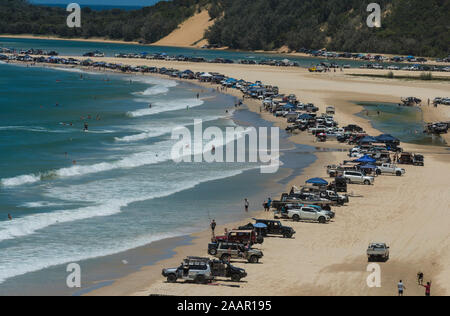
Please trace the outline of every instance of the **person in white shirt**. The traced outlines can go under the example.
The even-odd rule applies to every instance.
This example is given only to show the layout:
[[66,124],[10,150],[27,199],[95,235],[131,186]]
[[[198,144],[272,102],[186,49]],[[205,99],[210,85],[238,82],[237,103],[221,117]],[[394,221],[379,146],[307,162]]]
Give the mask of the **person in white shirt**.
[[401,279],[398,284],[398,292],[399,296],[403,296],[404,292],[404,291],[406,288],[403,283]]

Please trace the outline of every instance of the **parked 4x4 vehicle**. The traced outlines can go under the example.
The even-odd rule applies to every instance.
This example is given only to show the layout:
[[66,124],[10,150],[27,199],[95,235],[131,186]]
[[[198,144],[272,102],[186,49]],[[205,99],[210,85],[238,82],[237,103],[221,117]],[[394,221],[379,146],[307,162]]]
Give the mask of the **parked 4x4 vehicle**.
[[369,176],[365,176],[362,172],[354,171],[344,171],[343,177],[347,180],[348,183],[355,183],[359,184],[372,185],[374,182],[374,177]]
[[377,175],[386,174],[393,174],[397,176],[401,176],[405,174],[406,173],[405,169],[397,167],[396,165],[392,164],[385,163],[378,167],[377,167],[376,171],[375,171]]
[[206,284],[218,277],[230,278],[234,282],[238,282],[247,276],[247,274],[244,269],[235,267],[228,263],[217,260],[212,260],[208,258],[192,257],[187,257],[178,268],[163,269],[162,275],[167,278],[167,282],[174,283],[179,279],[186,281],[193,281],[199,284]]
[[370,262],[377,261],[384,261],[384,262],[389,260],[390,254],[389,247],[384,243],[374,243],[370,244],[367,250],[368,261]]
[[230,262],[231,259],[244,259],[251,263],[258,263],[263,256],[263,252],[261,250],[248,247],[242,244],[236,243],[231,243],[222,242],[218,243],[210,243],[208,246],[208,253],[213,256],[225,262]]
[[229,231],[226,235],[220,236],[216,236],[215,239],[218,242],[233,242],[237,243],[246,244],[250,243],[251,245],[256,244],[261,244],[265,241],[264,240],[263,236],[259,235],[258,235],[254,229],[249,229],[251,230],[245,229],[247,230],[233,230]]
[[258,219],[254,219],[256,223],[254,224],[250,223],[245,226],[239,228],[242,229],[253,229],[255,224],[263,224],[267,226],[267,228],[260,229],[261,232],[264,237],[266,237],[269,235],[273,235],[282,236],[285,238],[292,238],[295,233],[296,233],[294,229],[290,227],[286,226],[283,225],[280,221],[274,220]]
[[295,221],[314,221],[319,223],[324,224],[330,221],[331,217],[324,211],[321,208],[310,205],[311,206],[302,206],[295,208],[288,209],[284,216]]

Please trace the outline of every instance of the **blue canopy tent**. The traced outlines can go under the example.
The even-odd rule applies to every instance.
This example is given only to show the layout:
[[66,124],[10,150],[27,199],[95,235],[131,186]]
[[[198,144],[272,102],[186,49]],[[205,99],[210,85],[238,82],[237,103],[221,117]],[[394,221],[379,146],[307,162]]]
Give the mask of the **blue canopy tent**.
[[304,114],[300,115],[298,119],[303,120],[308,120],[313,118],[311,115],[307,114]]
[[288,110],[292,110],[296,109],[296,106],[292,104],[288,103],[288,104],[282,106],[283,109]]
[[387,134],[383,134],[377,137],[376,138],[377,141],[383,143],[394,143],[399,142],[399,140],[391,135]]
[[377,162],[375,161],[377,160],[367,155],[366,155],[362,157],[354,161],[355,162],[362,163],[366,163],[368,164]]
[[314,178],[307,180],[306,183],[309,184],[315,185],[318,186],[327,186],[329,183],[325,180],[321,178]]
[[370,164],[366,164],[368,165],[361,166],[360,169],[369,169],[373,170],[377,169],[377,166]]
[[262,223],[257,223],[253,225],[255,229],[256,228],[261,229],[267,228],[267,225]]
[[372,143],[377,142],[377,139],[375,137],[369,136],[367,136],[363,138],[359,141],[360,144],[367,143]]

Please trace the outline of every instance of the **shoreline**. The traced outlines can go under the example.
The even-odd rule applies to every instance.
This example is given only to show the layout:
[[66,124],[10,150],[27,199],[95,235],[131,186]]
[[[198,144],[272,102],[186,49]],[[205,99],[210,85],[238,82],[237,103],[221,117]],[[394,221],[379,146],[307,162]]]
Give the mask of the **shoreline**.
[[[154,291],[169,294],[174,292],[180,294],[185,294],[196,295],[193,293],[201,294],[205,294],[205,288],[199,287],[194,285],[190,286],[183,286],[178,283],[179,289],[175,290],[176,289],[168,287],[169,286],[165,284],[161,284],[161,278],[159,275],[160,269],[158,269],[159,280],[155,281],[157,282],[151,286],[147,284],[140,286],[135,283],[138,282],[142,282],[139,278],[146,277],[153,272],[149,271],[151,270],[141,271],[136,274],[131,275],[124,279],[114,286],[110,286],[90,293],[92,295],[114,295],[115,291],[120,291],[120,288],[124,289],[127,285],[135,289],[135,291],[131,293],[127,291],[127,295],[132,294],[143,295],[147,295],[156,292]],[[354,116],[354,111],[360,112],[361,107],[355,105],[349,106],[348,100],[349,95],[341,92],[337,93],[336,89],[328,93],[323,93],[323,91],[318,92],[304,89],[303,91],[303,95],[299,95],[302,100],[306,97],[309,100],[316,99],[314,100],[319,100],[318,104],[320,104],[321,108],[330,102],[327,101],[333,101],[333,103],[337,105],[338,114],[337,117],[340,122],[340,118],[344,121],[348,122],[350,120],[358,124],[365,128],[367,125],[367,130],[369,133],[377,131],[369,125],[370,121],[363,118],[359,118]],[[345,153],[341,152],[326,152],[318,154],[318,160],[311,166],[305,169],[303,174],[290,182],[297,183],[302,180],[302,177],[319,173],[323,174],[323,165],[330,164],[329,161],[334,162],[338,159],[343,158]],[[415,149],[423,151],[429,153],[430,157],[433,162],[433,171],[438,166],[437,171],[444,165],[448,165],[448,158],[444,156],[445,164],[435,157],[431,158],[431,155],[438,149],[431,148],[431,149],[424,146],[405,144],[407,149]],[[309,278],[301,283],[308,285],[307,289],[311,290],[309,294],[319,293],[318,290],[322,290],[321,295],[325,293],[335,293],[339,288],[339,283],[333,284],[327,288],[321,288],[323,282],[313,282],[316,284],[316,288],[311,289],[308,284],[313,284]],[[206,231],[195,234],[192,235],[198,239],[195,241],[192,249],[204,249],[205,246],[204,241],[208,236],[204,235],[210,232]],[[315,146],[315,144],[310,140],[310,136],[305,134],[301,134],[290,137],[295,142],[302,142],[301,144],[311,145]],[[268,121],[276,122],[282,129],[285,123],[281,120],[276,118],[267,113],[261,113],[262,119],[268,118]],[[238,293],[237,290],[218,288],[218,292],[225,295],[239,295],[234,293]],[[256,113],[258,113],[260,105],[256,101],[250,100],[248,107]],[[387,95],[367,94],[367,98],[380,98],[385,101],[391,97],[385,97]],[[432,268],[430,265],[428,269],[434,271],[432,275],[440,275],[442,267],[438,265],[438,268]],[[411,168],[413,175],[416,180],[422,176],[420,170]],[[395,179],[388,177],[378,181],[382,181],[388,183],[390,186],[395,185]],[[303,225],[300,227],[307,228],[305,230],[313,235],[316,232],[312,231],[314,225]],[[446,284],[441,281],[436,286],[440,294],[447,290],[442,289],[442,283]],[[291,294],[305,293],[309,293],[303,289],[299,288],[294,289],[290,289],[296,292]],[[187,252],[187,248],[180,247],[184,249],[177,249],[177,256],[181,256],[185,250]],[[280,245],[280,241],[277,240],[275,241],[270,240],[269,247],[275,245]],[[325,143],[325,147],[324,145],[323,148],[334,148],[335,143],[329,144]],[[350,224],[355,224],[353,220],[344,214],[345,220],[349,220]],[[339,222],[333,223],[331,225],[341,226],[342,225],[347,226],[342,223],[340,218]],[[346,288],[348,294],[353,295],[355,294],[351,288]],[[381,190],[384,194],[388,194],[385,187],[381,187],[377,190]],[[251,293],[257,293],[253,295],[259,295],[261,292],[253,288]],[[279,85],[282,90],[287,93],[291,89],[287,89],[281,85]],[[313,269],[312,272],[315,275],[323,269]],[[320,227],[316,226],[317,230],[323,232],[327,231]],[[273,258],[268,258],[269,264],[268,262],[269,268],[273,264],[271,260]],[[280,294],[290,295],[284,290],[280,290]],[[366,188],[358,188],[358,191],[367,192]],[[338,255],[336,261],[343,259],[341,255]],[[352,97],[359,94],[352,90]],[[356,203],[356,208],[361,207],[361,203]],[[169,262],[161,262],[160,264],[169,264]],[[343,289],[338,293],[346,293]],[[212,85],[205,84],[206,87],[211,87]],[[342,148],[350,148],[347,146],[342,146]],[[341,268],[333,267],[339,271]],[[376,189],[375,195],[379,196]],[[434,256],[431,260],[437,260]],[[353,290],[361,290],[359,287]],[[309,79],[311,76],[305,75]],[[370,84],[376,84],[378,83],[372,82]],[[318,97],[317,95],[318,93],[322,94]],[[356,81],[361,82],[358,80],[353,80],[353,82]],[[329,269],[333,268],[332,264]],[[222,229],[218,226],[218,230]],[[341,283],[343,281],[338,278]],[[243,286],[247,287],[247,284],[243,285]],[[353,204],[351,209],[354,209]],[[251,286],[249,281],[248,286]],[[246,69],[245,66],[241,68]],[[351,82],[352,80],[345,80]],[[314,255],[311,254],[313,259]],[[327,265],[324,267],[326,270]],[[406,277],[403,279],[408,280]],[[397,85],[405,84],[401,83]],[[339,148],[342,145],[338,145]],[[408,173],[410,170],[408,167]],[[395,190],[393,194],[396,194]],[[347,206],[345,211],[347,212]],[[302,245],[306,247],[306,244]],[[352,255],[355,255],[354,251]],[[255,267],[256,270],[259,267]],[[348,270],[348,267],[344,268]],[[381,218],[379,221],[382,222]],[[363,80],[362,80],[364,82],[368,82]],[[232,92],[237,92],[233,90]],[[385,230],[386,234],[388,232]],[[401,241],[396,241],[401,243]],[[402,266],[404,270],[403,263]],[[187,290],[189,292],[184,292]],[[265,69],[261,67],[263,70]],[[200,243],[200,239],[202,240]],[[260,270],[258,273],[260,274]],[[218,295],[218,293],[214,294]],[[295,230],[299,231],[298,229]],[[411,268],[407,269],[410,270]],[[358,98],[359,101],[359,95]]]
[[[11,39],[29,39],[44,40],[67,41],[94,43],[119,44],[124,45],[135,45],[145,47],[159,47],[182,48],[189,48],[195,50],[225,51],[230,52],[235,52],[262,54],[277,55],[283,57],[300,57],[313,59],[317,58],[325,61],[356,61],[368,63],[372,63],[387,64],[391,63],[409,65],[413,65],[417,64],[424,65],[450,66],[450,62],[435,62],[436,57],[431,57],[417,56],[426,58],[428,62],[415,63],[404,61],[399,62],[383,61],[360,60],[360,59],[337,57],[330,58],[321,56],[312,56],[308,54],[299,52],[287,52],[281,49],[270,51],[264,51],[260,50],[250,51],[235,49],[221,48],[213,49],[215,48],[204,49],[198,46],[186,45],[173,45],[169,43],[162,45],[157,42],[149,44],[142,43],[134,41],[114,40],[102,38],[91,38],[87,39],[83,38],[65,38],[54,36],[43,36],[24,34],[20,34],[16,35],[11,34],[0,35],[0,38]],[[408,57],[405,55],[385,54],[371,53],[363,53],[361,54],[376,55],[380,55],[388,57],[392,57],[396,56],[403,57]],[[386,68],[385,71],[389,71]]]

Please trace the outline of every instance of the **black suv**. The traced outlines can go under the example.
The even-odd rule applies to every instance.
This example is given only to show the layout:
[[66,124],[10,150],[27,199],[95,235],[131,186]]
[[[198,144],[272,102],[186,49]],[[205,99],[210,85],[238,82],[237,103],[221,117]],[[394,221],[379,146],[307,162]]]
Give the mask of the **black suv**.
[[[277,235],[282,236],[285,238],[292,238],[295,233],[296,233],[294,229],[290,227],[286,226],[283,226],[281,222],[276,220],[257,219],[253,219],[257,222],[255,224],[262,223],[260,224],[264,224],[268,227],[264,229],[261,229],[261,234],[265,237],[268,235]],[[248,224],[248,225],[244,227],[253,229],[254,225],[254,224]]]

